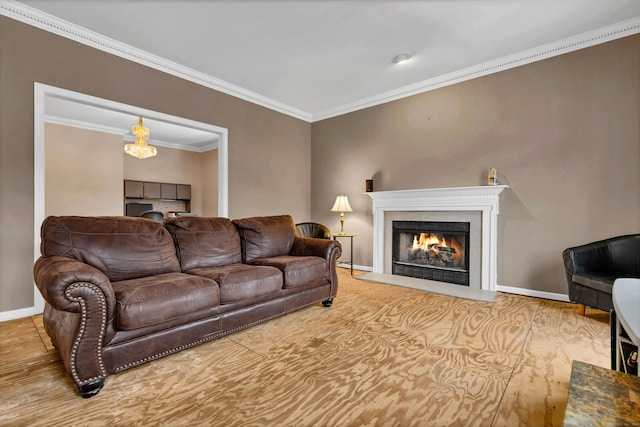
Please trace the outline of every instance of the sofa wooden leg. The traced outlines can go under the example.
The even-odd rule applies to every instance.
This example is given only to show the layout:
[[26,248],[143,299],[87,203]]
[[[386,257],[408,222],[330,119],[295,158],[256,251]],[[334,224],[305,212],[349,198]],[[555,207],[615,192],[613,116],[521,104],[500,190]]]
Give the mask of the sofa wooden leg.
[[326,307],[330,307],[332,304],[333,298],[330,298],[322,302],[323,306]]
[[582,304],[578,304],[579,312],[582,316],[586,316],[586,305]]

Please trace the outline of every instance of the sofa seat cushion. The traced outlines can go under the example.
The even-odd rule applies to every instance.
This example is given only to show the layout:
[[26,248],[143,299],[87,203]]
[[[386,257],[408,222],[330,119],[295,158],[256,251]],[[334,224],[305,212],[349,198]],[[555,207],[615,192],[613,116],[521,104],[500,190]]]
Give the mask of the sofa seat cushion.
[[226,304],[273,293],[282,289],[283,285],[283,276],[280,270],[276,268],[267,266],[255,266],[238,263],[217,267],[209,267],[197,268],[186,271],[186,273],[206,277],[216,281],[220,287],[220,300],[222,304]]
[[216,307],[220,305],[220,293],[219,286],[214,280],[204,277],[181,273],[168,273],[158,275],[121,281],[112,283],[116,299],[116,327],[121,330],[131,330],[156,324],[177,318],[181,316],[209,308]]
[[325,259],[314,256],[293,256],[285,255],[276,257],[263,258],[251,261],[250,265],[272,266],[277,268],[283,273],[284,283],[284,288],[291,288],[301,286],[317,280],[328,279],[328,271]]

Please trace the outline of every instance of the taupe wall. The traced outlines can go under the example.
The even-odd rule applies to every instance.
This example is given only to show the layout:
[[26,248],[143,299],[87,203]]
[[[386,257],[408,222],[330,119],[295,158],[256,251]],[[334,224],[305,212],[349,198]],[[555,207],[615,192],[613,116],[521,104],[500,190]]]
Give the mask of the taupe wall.
[[33,84],[37,82],[223,127],[229,129],[229,216],[235,218],[254,215],[290,213],[297,220],[307,220],[310,216],[310,125],[305,122],[85,46],[5,17],[0,18],[0,313],[33,306],[32,268],[33,264]]
[[567,293],[561,258],[563,248],[615,235],[640,232],[640,36],[636,35],[546,60],[312,124],[312,218],[339,231],[339,214],[329,212],[336,195],[343,193],[348,196],[354,212],[346,214],[345,229],[358,234],[354,245],[355,264],[372,266],[371,199],[364,194],[365,179],[374,178],[374,191],[484,185],[488,168],[499,167],[504,182],[512,187],[502,195],[499,222],[500,243],[498,285],[509,286],[562,294]]
[[201,182],[202,186],[202,192],[204,196],[202,202],[202,216],[218,216],[218,150],[211,150],[202,154],[203,170],[203,178]]
[[123,197],[123,161],[122,136],[54,124],[45,124],[45,215],[122,215]]

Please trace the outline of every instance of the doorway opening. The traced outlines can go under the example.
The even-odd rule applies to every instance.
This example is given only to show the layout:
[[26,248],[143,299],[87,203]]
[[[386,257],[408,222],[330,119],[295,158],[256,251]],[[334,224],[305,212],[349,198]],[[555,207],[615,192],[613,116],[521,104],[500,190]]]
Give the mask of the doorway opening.
[[[34,261],[39,257],[40,241],[40,226],[45,218],[45,122],[56,122],[47,115],[47,104],[58,102],[63,102],[70,106],[80,107],[80,110],[87,110],[102,111],[106,114],[114,115],[123,114],[137,117],[142,116],[163,126],[175,126],[192,129],[206,133],[210,133],[215,142],[215,147],[218,151],[218,216],[228,217],[228,129],[217,126],[159,112],[67,90],[35,82],[34,87]],[[34,283],[34,314],[41,313],[44,309],[44,301]],[[84,127],[100,131],[104,129],[104,124],[99,123],[92,119],[86,119],[82,122]]]

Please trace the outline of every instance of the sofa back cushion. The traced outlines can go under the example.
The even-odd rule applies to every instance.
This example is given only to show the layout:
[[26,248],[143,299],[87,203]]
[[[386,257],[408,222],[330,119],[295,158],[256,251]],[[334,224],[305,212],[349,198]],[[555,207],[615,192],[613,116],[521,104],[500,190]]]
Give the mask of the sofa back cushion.
[[295,225],[291,216],[287,215],[276,216],[254,217],[234,220],[233,222],[239,231],[241,239],[242,257],[244,262],[248,262],[256,259],[284,255],[288,255],[293,245],[295,238]]
[[100,270],[112,281],[117,281],[173,272],[179,272],[180,268],[171,236],[161,223],[152,220],[134,217],[92,217],[70,216],[49,216],[44,221],[41,228],[41,255],[46,256],[66,256],[90,265]]
[[225,218],[183,217],[176,217],[168,219],[165,225],[173,237],[177,251],[178,257],[183,271],[198,268],[214,267],[228,265],[242,262],[240,238],[238,231],[229,219]]

